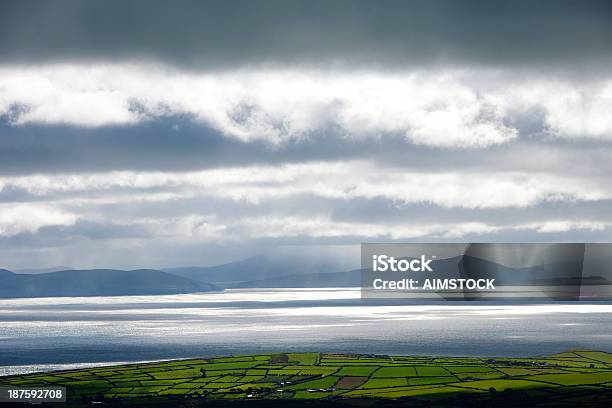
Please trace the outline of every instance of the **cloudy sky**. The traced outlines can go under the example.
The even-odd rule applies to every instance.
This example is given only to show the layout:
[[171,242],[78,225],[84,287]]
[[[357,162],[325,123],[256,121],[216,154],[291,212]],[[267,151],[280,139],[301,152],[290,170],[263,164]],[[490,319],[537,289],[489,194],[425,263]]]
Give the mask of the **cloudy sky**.
[[216,1],[23,1],[0,2],[0,260],[3,267],[16,268],[57,266],[133,268],[215,264],[261,253],[287,253],[329,256],[340,253],[348,266],[360,262],[356,252],[361,241],[612,241],[612,3],[607,1]]

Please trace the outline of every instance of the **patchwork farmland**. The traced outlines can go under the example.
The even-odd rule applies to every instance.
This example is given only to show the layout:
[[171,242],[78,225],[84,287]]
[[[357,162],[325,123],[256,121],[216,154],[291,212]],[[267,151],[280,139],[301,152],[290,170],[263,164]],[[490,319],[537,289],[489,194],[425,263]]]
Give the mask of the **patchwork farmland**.
[[342,403],[349,404],[390,406],[399,401],[416,406],[470,405],[495,401],[497,407],[516,401],[529,401],[529,406],[612,406],[612,353],[576,350],[539,358],[443,358],[439,357],[295,353],[238,356],[145,363],[13,376],[0,378],[0,386],[34,387],[45,386],[66,386],[69,406],[110,405],[156,406],[172,401],[172,406],[227,405],[232,401],[248,406],[269,406],[289,400],[313,406]]

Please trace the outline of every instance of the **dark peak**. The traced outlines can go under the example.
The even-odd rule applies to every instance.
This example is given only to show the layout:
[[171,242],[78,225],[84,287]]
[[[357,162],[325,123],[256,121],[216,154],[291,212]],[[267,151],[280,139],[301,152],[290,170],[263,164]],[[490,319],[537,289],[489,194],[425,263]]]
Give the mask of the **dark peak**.
[[14,275],[14,273],[6,269],[0,269],[0,278]]

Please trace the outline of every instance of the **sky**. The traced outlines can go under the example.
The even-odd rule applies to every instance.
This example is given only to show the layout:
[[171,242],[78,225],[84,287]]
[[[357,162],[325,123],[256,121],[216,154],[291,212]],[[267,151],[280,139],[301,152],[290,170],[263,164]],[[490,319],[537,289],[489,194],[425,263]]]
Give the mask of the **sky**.
[[599,242],[612,240],[612,3],[607,1],[261,1],[8,1],[0,2],[0,265],[9,269],[57,266],[135,268],[217,264],[260,254],[284,254],[335,259],[342,268],[358,264],[360,242]]

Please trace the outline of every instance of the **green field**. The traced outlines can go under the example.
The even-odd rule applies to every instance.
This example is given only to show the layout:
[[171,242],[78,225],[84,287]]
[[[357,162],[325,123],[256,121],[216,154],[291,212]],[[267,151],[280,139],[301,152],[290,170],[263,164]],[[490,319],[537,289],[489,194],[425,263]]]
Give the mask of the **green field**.
[[69,403],[76,406],[89,404],[93,401],[116,405],[155,405],[162,401],[190,401],[191,406],[197,406],[199,402],[234,400],[254,401],[319,400],[321,404],[333,401],[358,401],[362,404],[375,405],[382,401],[399,400],[425,406],[450,404],[459,401],[508,401],[518,398],[530,401],[530,406],[612,406],[612,353],[577,350],[539,358],[449,358],[414,356],[358,355],[306,353],[288,353],[268,355],[252,355],[185,360],[103,367],[57,372],[1,377],[0,386],[66,386]]

